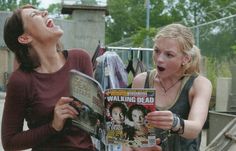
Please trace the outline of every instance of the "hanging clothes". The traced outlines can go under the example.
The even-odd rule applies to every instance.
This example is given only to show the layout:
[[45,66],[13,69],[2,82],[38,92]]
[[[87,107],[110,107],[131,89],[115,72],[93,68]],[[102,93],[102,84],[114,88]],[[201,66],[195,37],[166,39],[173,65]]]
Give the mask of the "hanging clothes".
[[[133,52],[134,51],[130,50],[131,56],[129,59],[128,64],[126,68],[126,70],[128,74],[129,79],[133,79],[135,76],[135,70],[133,66]],[[133,80],[129,81],[129,83],[127,87],[127,88],[131,88],[132,86],[132,81]]]
[[134,77],[135,75],[135,70],[133,66],[133,51],[131,51],[131,57],[128,62],[128,64],[126,68],[127,73],[129,74],[131,72]]
[[97,62],[96,61],[97,57],[98,57],[104,54],[105,52],[105,48],[101,47],[100,41],[98,45],[99,46],[97,46],[95,51],[92,57],[92,61],[91,59],[93,67],[93,72],[95,70]]
[[148,71],[147,70],[147,69],[144,63],[143,62],[143,52],[138,51],[137,64],[135,71],[135,75],[139,74],[140,73]]
[[95,69],[94,73],[94,77],[102,86],[105,91],[105,89],[114,88],[126,88],[128,84],[128,75],[125,69],[125,66],[121,59],[117,53],[113,51],[106,51],[105,53],[96,59],[97,63],[96,69]]

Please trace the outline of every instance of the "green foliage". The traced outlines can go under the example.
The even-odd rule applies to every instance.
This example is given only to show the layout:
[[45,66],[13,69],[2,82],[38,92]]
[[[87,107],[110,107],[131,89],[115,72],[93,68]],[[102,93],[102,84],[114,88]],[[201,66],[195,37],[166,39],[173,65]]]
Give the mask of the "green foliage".
[[[146,28],[146,12],[147,8],[145,2],[142,0],[108,0],[108,10],[110,15],[108,18],[106,22],[106,43],[109,43],[118,41],[124,38],[130,37],[134,34],[138,33],[141,29]],[[150,28],[157,28],[165,25],[172,22],[176,22],[180,20],[180,14],[178,13],[170,14],[169,12],[165,11],[166,7],[163,1],[150,0]]]
[[39,0],[20,0],[19,2],[19,6],[24,6],[22,5],[30,4],[36,7],[38,7],[40,3],[40,2],[37,1]]
[[26,4],[30,4],[36,7],[38,7],[40,3],[40,2],[37,1],[39,0],[18,0],[20,1],[16,0],[0,0],[0,10],[3,11],[12,11],[16,9],[18,7],[22,6]]
[[235,64],[236,64],[236,44],[231,47],[231,48],[233,52],[233,56],[234,56],[232,60],[232,63]]
[[15,9],[16,7],[17,9],[17,0],[0,0],[0,10],[3,11],[11,11]]
[[[165,1],[161,0],[150,0],[150,28],[158,28],[170,23],[176,22],[180,22],[188,26],[192,26],[197,25],[231,15],[236,13],[236,4],[235,0],[215,0],[211,1],[201,0],[198,1],[194,0],[178,0],[180,1],[173,0],[169,0]],[[106,22],[106,43],[110,43],[118,41],[128,37],[130,37],[134,34],[141,34],[138,32],[142,32],[141,28],[142,29],[146,27],[146,10],[145,1],[141,0],[108,0],[108,8],[110,16],[108,18]],[[138,41],[134,41],[135,44]]]
[[151,28],[148,30],[145,28],[141,28],[137,33],[132,36],[134,46],[137,47],[145,47],[143,41],[145,38],[150,37],[152,39],[155,35],[157,31],[156,32],[156,28]]
[[222,61],[223,62],[219,63],[218,59],[211,57],[207,57],[206,60],[206,64],[207,74],[207,78],[212,82],[213,90],[213,94],[211,95],[216,96],[216,91],[217,77],[231,77],[231,73],[229,67],[230,67],[229,62],[226,61],[228,60]]
[[197,0],[179,0],[174,9],[179,13],[182,14],[182,21],[183,23],[189,25],[187,26],[192,26],[197,25],[211,21],[232,15],[236,13],[236,9],[235,8],[236,4],[235,0],[214,0],[210,1],[202,0],[195,1]]
[[232,48],[235,53],[236,53],[236,45],[234,45],[230,48]]
[[60,13],[62,7],[60,3],[56,3],[54,4],[50,4],[47,10],[49,13],[57,14]]
[[215,24],[210,24],[206,26],[203,26],[199,28],[199,41],[201,50],[203,55],[208,57],[217,58],[219,63],[226,60],[230,61],[235,59],[235,49],[234,51],[233,47],[235,44],[235,36],[236,34],[235,23],[234,19],[229,19],[224,21],[213,23]]

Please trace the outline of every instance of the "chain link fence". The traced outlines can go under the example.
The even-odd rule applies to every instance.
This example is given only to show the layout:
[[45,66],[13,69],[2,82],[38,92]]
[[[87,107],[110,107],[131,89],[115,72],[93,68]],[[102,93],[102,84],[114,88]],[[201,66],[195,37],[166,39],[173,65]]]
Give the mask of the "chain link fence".
[[[201,53],[205,58],[203,63],[206,72],[206,76],[210,79],[213,85],[213,95],[211,96],[216,96],[216,88],[217,78],[220,77],[230,77],[235,78],[230,74],[232,73],[231,68],[232,70],[231,66],[236,63],[236,14],[234,15],[223,18],[210,22],[192,27],[193,33],[194,31],[196,45],[201,49]],[[213,104],[210,106],[214,106]]]
[[[204,67],[203,74],[209,78],[213,84],[213,95],[215,95],[216,81],[217,77],[231,77],[231,73],[230,68],[231,65],[236,63],[236,14],[231,16],[230,16],[216,20],[206,23],[191,27],[195,37],[195,41],[196,45],[200,48],[203,58],[203,65]],[[115,43],[109,44],[109,46],[126,47],[131,47],[133,46],[132,42],[132,38],[127,38]],[[148,68],[153,68],[152,53],[153,52],[147,51],[143,53],[143,61]],[[125,63],[129,56],[130,52],[125,51],[123,52],[119,52],[119,54],[123,54],[121,56]],[[148,40],[149,48],[152,48],[153,43],[152,38],[144,39],[144,46]],[[136,52],[133,54],[136,56]]]

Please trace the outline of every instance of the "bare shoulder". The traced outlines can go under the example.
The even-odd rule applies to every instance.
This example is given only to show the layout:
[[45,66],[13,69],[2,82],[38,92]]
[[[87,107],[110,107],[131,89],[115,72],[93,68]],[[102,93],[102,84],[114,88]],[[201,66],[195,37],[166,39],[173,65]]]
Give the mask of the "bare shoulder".
[[135,76],[132,83],[132,88],[143,88],[144,87],[145,79],[146,81],[147,72],[142,72],[144,73],[141,73]]
[[[201,75],[199,75],[194,81],[193,85],[190,90],[190,96],[191,98],[195,98],[194,100],[200,103],[201,104],[208,103],[204,105],[208,105],[209,103],[212,92],[212,85],[210,80],[205,77]],[[190,104],[192,104],[193,99],[192,101],[191,99]]]
[[198,90],[203,91],[207,90],[205,91],[211,91],[212,89],[212,84],[210,80],[205,77],[201,75],[200,75],[194,80],[193,87],[197,89]]
[[211,86],[211,81],[205,77],[201,75],[199,75],[195,80],[194,84],[195,83],[201,85],[202,84],[206,84],[210,86]]

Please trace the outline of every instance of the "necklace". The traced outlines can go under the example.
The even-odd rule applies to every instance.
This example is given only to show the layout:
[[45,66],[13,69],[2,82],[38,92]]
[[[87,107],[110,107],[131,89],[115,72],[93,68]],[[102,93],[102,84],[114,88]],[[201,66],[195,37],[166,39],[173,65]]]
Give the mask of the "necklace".
[[184,78],[184,76],[183,76],[180,78],[174,83],[169,87],[167,88],[166,89],[160,80],[159,81],[160,85],[164,91],[164,93],[167,93],[167,91],[174,87],[176,84]]

